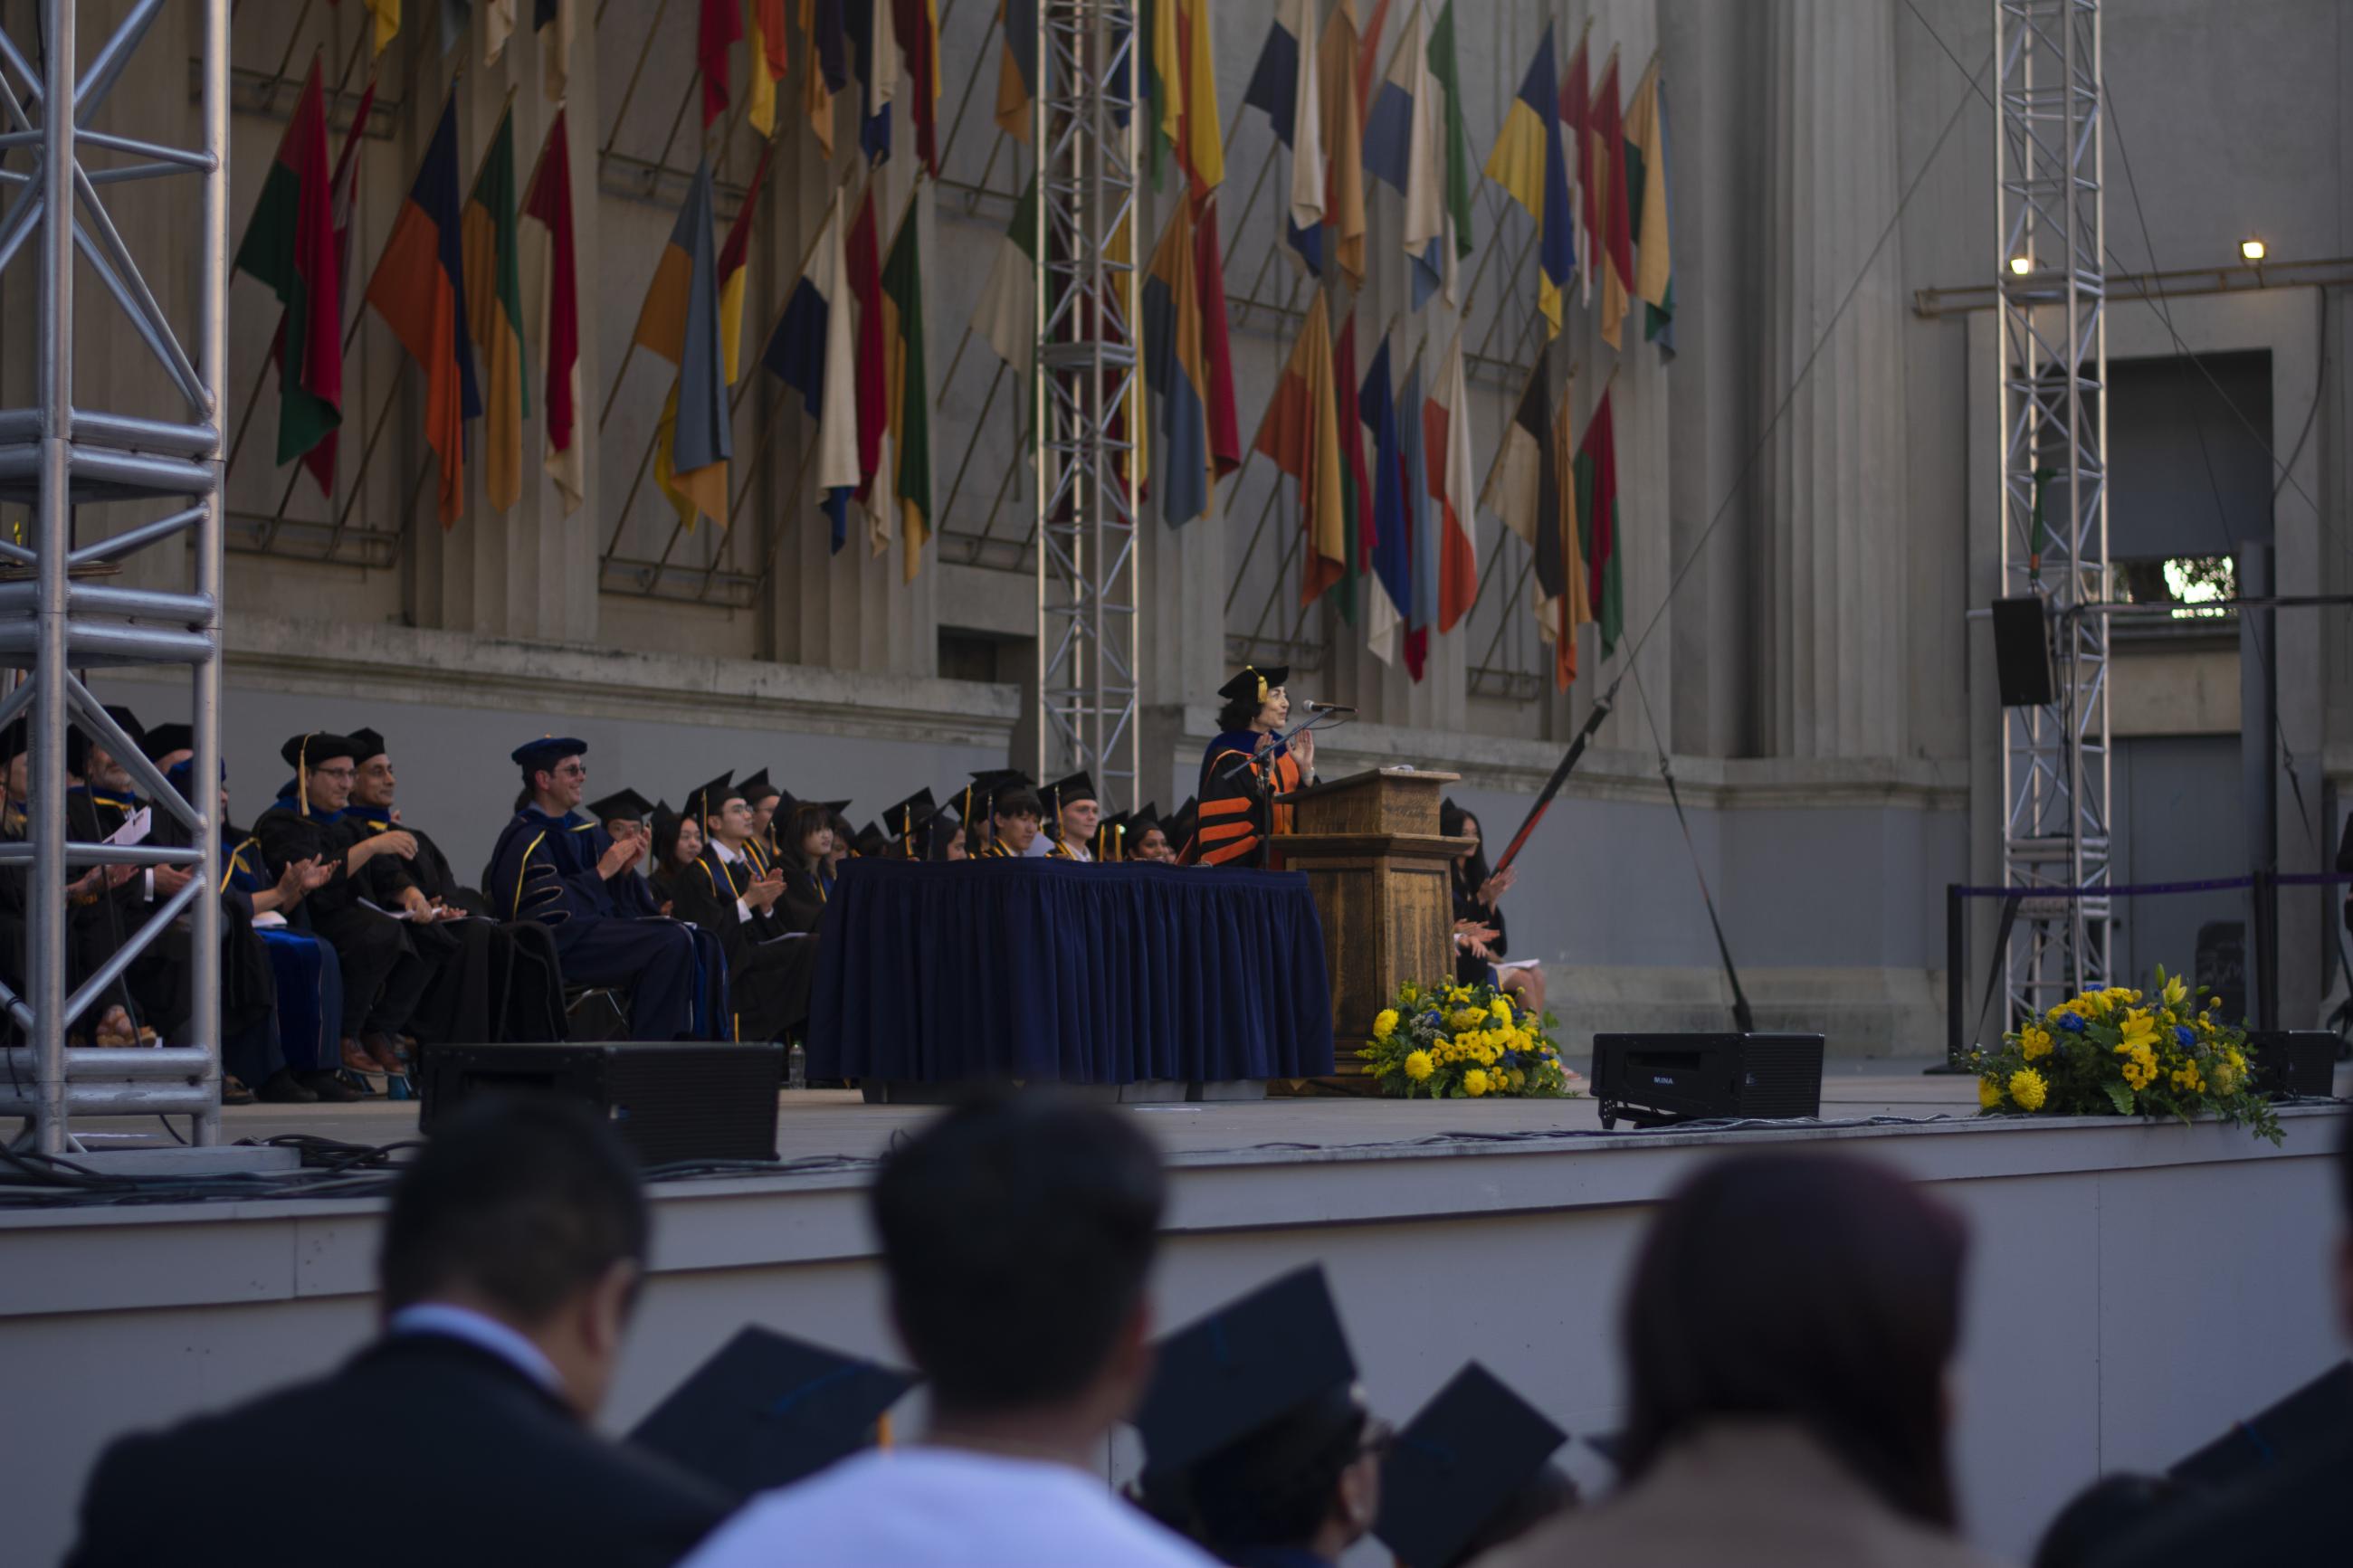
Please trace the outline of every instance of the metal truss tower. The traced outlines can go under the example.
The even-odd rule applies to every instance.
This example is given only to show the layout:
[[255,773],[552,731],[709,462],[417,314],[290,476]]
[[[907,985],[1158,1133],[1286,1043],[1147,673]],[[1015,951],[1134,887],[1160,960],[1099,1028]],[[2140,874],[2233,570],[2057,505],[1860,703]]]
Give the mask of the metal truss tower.
[[[30,405],[0,409],[0,499],[28,506],[32,522],[25,542],[0,542],[0,663],[15,679],[0,706],[0,723],[28,719],[31,774],[25,839],[0,845],[0,874],[23,878],[29,936],[26,995],[0,994],[20,1045],[0,1045],[0,1118],[29,1118],[29,1142],[49,1154],[73,1151],[72,1115],[189,1113],[200,1144],[219,1139],[219,906],[209,868],[217,865],[218,693],[218,615],[222,565],[220,462],[226,317],[228,0],[140,0],[94,49],[78,48],[75,0],[39,0],[34,48],[0,31],[0,154],[30,153],[32,170],[0,164],[14,190],[0,223],[0,270],[19,260],[37,275],[36,385]],[[200,146],[166,146],[89,128],[154,22],[175,2],[194,12],[201,83]],[[184,921],[190,939],[194,1042],[146,1049],[67,1049],[69,1024],[96,1012],[141,952]],[[175,665],[192,672],[195,804],[185,803],[102,709],[84,681],[90,667]],[[199,223],[176,242],[195,250],[193,359],[110,215],[109,200],[169,177],[200,184]],[[155,366],[154,384],[173,414],[158,418],[81,406],[74,395],[77,260],[124,314]],[[195,875],[130,915],[121,949],[68,993],[68,880],[91,866],[194,868]],[[175,847],[69,842],[65,746],[70,725],[121,761]],[[193,542],[193,589],[182,593],[115,586],[106,581],[123,559],[154,547],[175,565]],[[121,524],[102,531],[86,526],[102,507]],[[170,28],[149,47],[181,49]],[[150,260],[176,268],[186,253]]]
[[[2047,706],[2003,709],[2003,882],[2012,887],[2103,888],[2110,883],[2110,749],[2107,673],[2109,626],[2095,607],[2108,598],[2101,21],[2099,0],[1995,0],[2000,416],[2001,593],[2042,597],[2055,642],[2054,700]],[[2011,1012],[2046,1009],[2074,991],[2109,984],[2111,906],[2106,893],[2023,899],[2005,962]]]
[[1039,156],[1039,227],[1036,237],[1039,339],[1033,421],[1038,523],[1039,767],[1043,780],[1080,767],[1092,771],[1106,807],[1135,805],[1139,744],[1137,662],[1141,613],[1137,529],[1144,402],[1138,384],[1139,115],[1124,111],[1136,101],[1134,0],[1047,0],[1039,6],[1039,76],[1031,141]]

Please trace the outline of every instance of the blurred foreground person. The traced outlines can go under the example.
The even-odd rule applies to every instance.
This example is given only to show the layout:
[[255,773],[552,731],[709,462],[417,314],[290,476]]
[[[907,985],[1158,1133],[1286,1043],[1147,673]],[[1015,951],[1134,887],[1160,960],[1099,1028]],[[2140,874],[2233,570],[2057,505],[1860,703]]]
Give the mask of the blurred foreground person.
[[1642,1242],[1620,1324],[1631,1410],[1620,1453],[1623,1489],[1591,1510],[1566,1514],[1482,1562],[1488,1568],[1609,1563],[1614,1568],[1738,1563],[1758,1568],[1970,1568],[1986,1561],[1954,1538],[1955,1509],[1947,1449],[1947,1376],[1957,1344],[1967,1235],[1959,1216],[1889,1171],[1854,1159],[1774,1153],[1725,1160],[1704,1168],[1670,1197]]
[[1212,1560],[1112,1494],[1101,1468],[1103,1439],[1137,1405],[1151,1372],[1146,1282],[1166,1195],[1158,1155],[1130,1118],[1044,1091],[976,1100],[933,1121],[889,1157],[871,1194],[895,1326],[913,1363],[930,1382],[931,1429],[918,1444],[849,1458],[803,1483],[758,1498],[690,1559],[691,1568],[930,1568],[934,1564],[988,1568],[1199,1568]]
[[[587,1425],[605,1397],[644,1268],[649,1221],[633,1159],[612,1132],[583,1110],[559,1101],[487,1101],[468,1106],[438,1132],[396,1188],[378,1262],[384,1334],[334,1373],[160,1434],[122,1438],[102,1455],[85,1490],[70,1568],[168,1563],[335,1564],[337,1568],[509,1568],[527,1563],[665,1568],[688,1551],[726,1511],[725,1494],[666,1462],[597,1436]],[[332,1485],[254,1489],[258,1469],[324,1443],[360,1442],[397,1460],[398,1495],[371,1499]]]

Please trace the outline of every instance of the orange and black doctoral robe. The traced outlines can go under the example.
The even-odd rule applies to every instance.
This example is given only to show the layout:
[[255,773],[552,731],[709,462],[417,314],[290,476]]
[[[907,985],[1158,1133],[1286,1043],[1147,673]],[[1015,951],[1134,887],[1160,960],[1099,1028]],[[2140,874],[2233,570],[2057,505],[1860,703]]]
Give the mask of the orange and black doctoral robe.
[[1308,780],[1297,759],[1282,747],[1262,757],[1256,753],[1263,737],[1250,731],[1223,732],[1209,743],[1201,769],[1197,825],[1192,841],[1180,858],[1187,863],[1256,868],[1269,865],[1269,838],[1292,832],[1293,808],[1273,798],[1302,787]]

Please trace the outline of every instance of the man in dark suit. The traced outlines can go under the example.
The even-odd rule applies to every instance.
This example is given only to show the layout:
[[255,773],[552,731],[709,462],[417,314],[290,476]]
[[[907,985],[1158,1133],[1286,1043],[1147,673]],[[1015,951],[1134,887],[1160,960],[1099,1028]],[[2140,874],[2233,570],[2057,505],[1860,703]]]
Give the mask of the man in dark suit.
[[[666,1568],[691,1549],[725,1513],[729,1500],[702,1479],[594,1433],[587,1424],[606,1394],[648,1253],[649,1216],[632,1160],[607,1127],[564,1103],[515,1100],[470,1106],[438,1133],[396,1189],[378,1264],[385,1331],[337,1373],[227,1412],[117,1442],[101,1456],[81,1500],[80,1536],[68,1566],[332,1562],[340,1568],[504,1568],[543,1563]],[[398,1456],[399,1498],[387,1505],[358,1502],[340,1488],[249,1489],[253,1465],[269,1456],[307,1452],[329,1434],[364,1435],[373,1451]]]

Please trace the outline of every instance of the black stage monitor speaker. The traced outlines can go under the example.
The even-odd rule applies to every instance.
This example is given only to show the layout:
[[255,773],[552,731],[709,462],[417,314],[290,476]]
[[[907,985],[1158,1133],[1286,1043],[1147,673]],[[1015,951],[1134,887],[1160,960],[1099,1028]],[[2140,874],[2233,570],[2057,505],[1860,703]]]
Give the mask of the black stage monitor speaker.
[[2253,1086],[2256,1091],[2274,1099],[2305,1096],[2328,1098],[2333,1094],[2334,1071],[2339,1047],[2338,1036],[2330,1031],[2252,1030],[2247,1037],[2253,1062]]
[[1592,1091],[1599,1105],[1603,1128],[1613,1128],[1620,1116],[1641,1128],[1715,1118],[1773,1119],[1808,1118],[1819,1115],[1824,1041],[1820,1034],[1691,1033],[1687,1034],[1597,1034],[1594,1042]]
[[2056,699],[2050,632],[2042,597],[2031,595],[1993,600],[1992,617],[1999,690],[2001,705],[2008,707],[2049,705]]
[[438,1121],[475,1096],[492,1093],[563,1095],[586,1101],[607,1118],[647,1166],[700,1159],[770,1160],[776,1158],[778,1100],[787,1059],[781,1045],[691,1042],[569,1042],[431,1047],[424,1050],[419,1128],[429,1135]]

